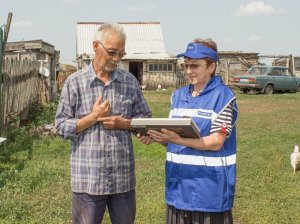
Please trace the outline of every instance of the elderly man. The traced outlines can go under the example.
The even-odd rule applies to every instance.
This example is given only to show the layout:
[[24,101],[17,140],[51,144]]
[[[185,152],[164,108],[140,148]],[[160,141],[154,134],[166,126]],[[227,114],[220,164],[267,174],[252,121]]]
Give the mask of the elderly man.
[[121,25],[105,23],[101,25],[95,36],[92,46],[95,53],[95,58],[87,68],[73,74],[65,81],[56,115],[56,123],[57,133],[64,138],[71,140],[71,153],[70,157],[72,190],[72,213],[73,223],[87,224],[101,223],[107,206],[112,224],[134,224],[136,206],[135,197],[135,181],[134,156],[131,135],[131,118],[150,117],[151,113],[139,87],[139,83],[133,75],[117,68],[118,62],[126,55],[125,48],[126,35]]

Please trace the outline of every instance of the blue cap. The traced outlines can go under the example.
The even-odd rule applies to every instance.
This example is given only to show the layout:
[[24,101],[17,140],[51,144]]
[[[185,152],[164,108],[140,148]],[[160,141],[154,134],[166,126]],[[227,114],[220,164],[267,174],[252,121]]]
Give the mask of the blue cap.
[[215,62],[219,61],[218,60],[218,56],[217,52],[210,48],[204,45],[192,42],[188,44],[187,48],[185,53],[179,54],[177,55],[178,59],[180,57],[186,57],[194,59],[198,59],[209,58]]

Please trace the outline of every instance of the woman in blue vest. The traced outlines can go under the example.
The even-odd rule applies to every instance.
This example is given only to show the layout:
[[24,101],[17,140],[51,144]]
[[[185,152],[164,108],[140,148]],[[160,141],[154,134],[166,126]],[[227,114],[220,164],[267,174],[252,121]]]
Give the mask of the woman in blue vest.
[[[217,46],[215,42],[210,39],[204,40],[196,38],[193,42],[189,43],[185,52],[176,56],[185,58],[183,65],[187,77],[190,83],[189,85],[176,90],[172,96],[170,118],[191,116],[199,128],[202,137],[198,139],[186,138],[181,137],[174,132],[164,129],[161,132],[153,130],[148,131],[149,136],[157,142],[167,145],[166,174],[166,192],[167,214],[166,218],[168,224],[200,223],[209,224],[229,224],[233,223],[232,210],[234,198],[236,177],[236,132],[235,125],[238,112],[236,102],[236,98],[232,90],[225,85],[220,77],[215,74],[218,59]],[[151,143],[144,139],[144,143]]]

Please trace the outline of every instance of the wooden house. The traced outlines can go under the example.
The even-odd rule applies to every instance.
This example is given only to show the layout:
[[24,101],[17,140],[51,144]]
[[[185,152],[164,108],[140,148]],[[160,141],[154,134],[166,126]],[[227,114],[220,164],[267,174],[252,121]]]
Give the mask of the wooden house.
[[55,50],[54,46],[42,40],[29,40],[31,41],[8,42],[5,49],[6,55],[15,55],[26,52],[27,54],[32,55],[32,60],[38,61],[38,68],[37,68],[40,73],[42,85],[41,86],[41,92],[40,96],[43,98],[39,100],[47,103],[52,100],[56,99],[57,88],[56,87],[56,67],[58,63],[59,57],[59,51]]
[[[177,71],[177,58],[173,55],[166,52],[162,32],[160,22],[128,22],[126,23],[120,23],[123,27],[127,37],[125,47],[127,54],[119,64],[120,68],[131,72],[146,89],[155,89],[160,85],[162,89],[171,86],[175,86]],[[77,48],[76,56],[79,69],[80,68],[85,67],[94,57],[94,52],[92,48],[92,43],[96,32],[102,23],[100,22],[79,22],[77,25]]]

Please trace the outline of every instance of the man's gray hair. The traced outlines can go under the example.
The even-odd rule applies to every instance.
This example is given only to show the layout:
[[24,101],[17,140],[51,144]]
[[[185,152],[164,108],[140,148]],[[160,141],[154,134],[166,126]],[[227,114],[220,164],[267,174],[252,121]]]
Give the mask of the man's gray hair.
[[126,35],[124,30],[122,26],[122,25],[115,23],[103,23],[99,28],[96,33],[95,36],[95,40],[97,40],[101,42],[105,41],[107,37],[109,31],[111,31],[120,36],[124,41],[125,43],[126,39]]

